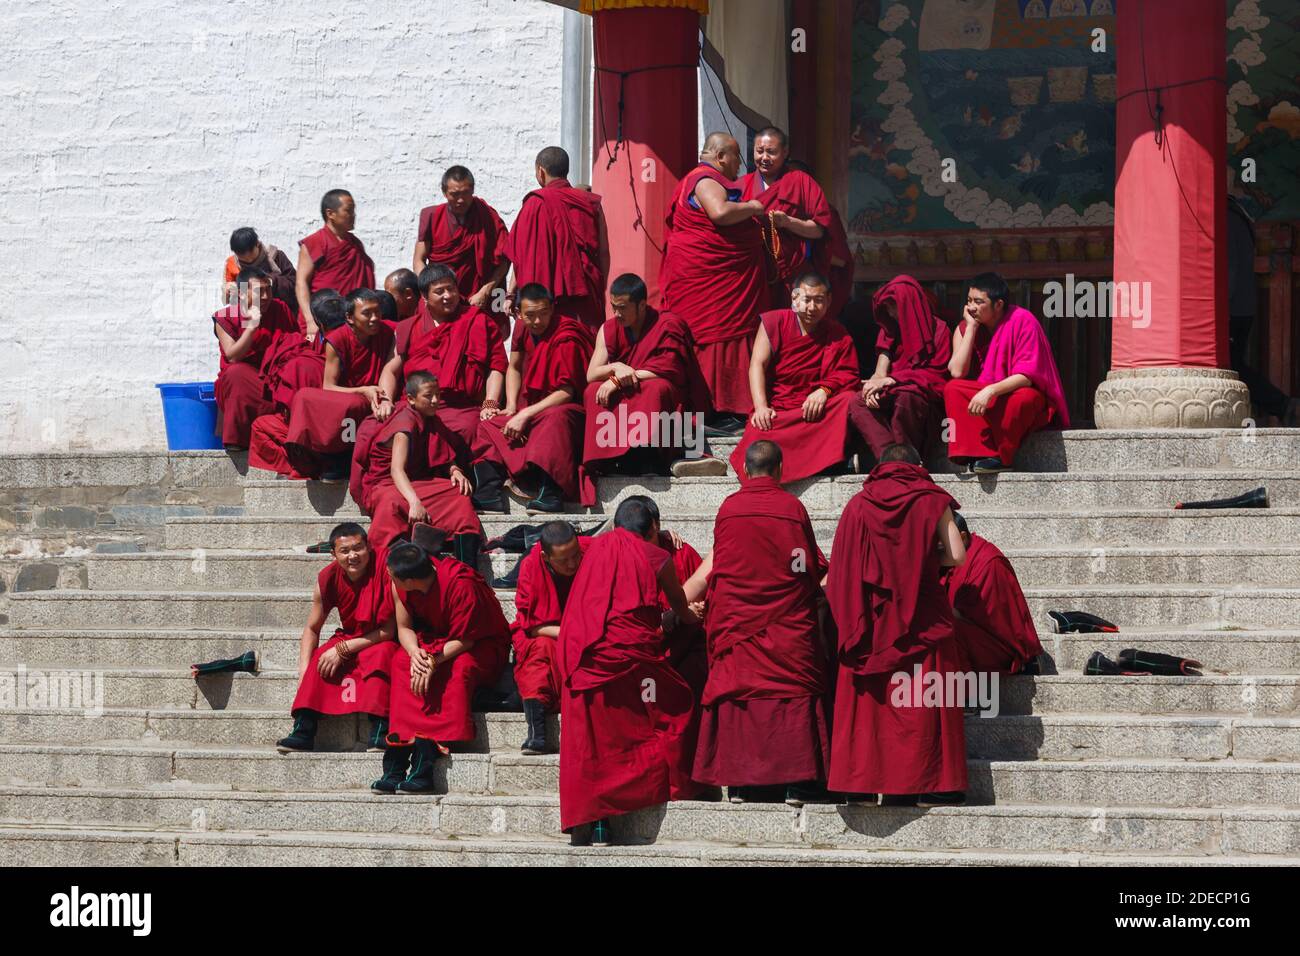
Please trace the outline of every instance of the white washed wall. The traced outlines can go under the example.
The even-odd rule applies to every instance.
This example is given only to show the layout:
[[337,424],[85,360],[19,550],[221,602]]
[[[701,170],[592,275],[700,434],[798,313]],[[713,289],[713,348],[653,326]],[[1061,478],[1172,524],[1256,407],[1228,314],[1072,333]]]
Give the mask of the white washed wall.
[[0,6],[0,449],[7,451],[149,448],[165,444],[156,382],[213,379],[218,363],[210,320],[232,229],[249,224],[296,260],[298,239],[319,227],[318,199],[330,187],[348,188],[358,200],[358,233],[383,274],[409,262],[418,210],[435,199],[440,171],[455,161],[471,165],[481,193],[511,221],[532,181],[531,159],[539,148],[559,140],[562,9],[537,0],[315,0],[143,0],[10,2]]

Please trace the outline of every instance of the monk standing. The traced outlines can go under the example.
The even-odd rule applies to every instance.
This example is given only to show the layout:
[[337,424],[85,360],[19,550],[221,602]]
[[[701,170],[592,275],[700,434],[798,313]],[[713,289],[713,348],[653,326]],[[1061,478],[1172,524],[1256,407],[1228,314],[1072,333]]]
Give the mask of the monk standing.
[[740,179],[743,200],[760,199],[767,211],[767,222],[763,224],[766,248],[775,265],[769,290],[770,308],[783,308],[789,306],[792,283],[799,274],[810,268],[828,277],[831,283],[830,317],[837,318],[852,292],[853,260],[841,218],[827,200],[824,191],[808,173],[790,166],[787,134],[777,127],[767,127],[756,134],[753,145],[754,170]]
[[1034,621],[1013,568],[997,546],[978,535],[970,533],[964,518],[959,512],[954,517],[966,550],[966,560],[959,566],[945,570],[944,582],[955,613],[957,637],[972,671],[1011,673],[1034,672],[1037,659],[1043,652]]
[[[335,527],[328,536],[333,561],[318,574],[308,621],[301,635],[299,661],[299,687],[292,706],[294,726],[290,735],[275,744],[279,752],[313,751],[320,715],[368,714],[371,721],[370,748],[381,749],[387,730],[390,694],[389,675],[394,650],[393,598],[383,551],[371,549],[366,532],[357,523],[345,522]],[[330,612],[337,607],[341,625],[322,646],[319,635]]]
[[511,477],[527,500],[528,514],[562,512],[564,500],[576,500],[579,488],[578,465],[583,424],[581,398],[591,351],[589,336],[576,319],[556,313],[552,294],[542,285],[524,285],[517,293],[515,324],[505,388],[506,407],[498,414],[480,421],[474,448],[474,506],[480,511],[506,511],[501,495],[506,477]]
[[394,332],[381,320],[377,293],[370,289],[357,289],[346,297],[347,325],[326,334],[325,359],[322,388],[302,388],[294,394],[289,407],[285,451],[297,472],[327,480],[345,479],[349,474],[354,439],[359,425],[370,413],[382,422],[392,414],[394,406],[390,396],[379,387],[380,376],[393,348]]
[[389,546],[394,539],[409,532],[415,523],[426,523],[443,532],[450,540],[453,556],[477,571],[483,529],[469,499],[472,485],[456,463],[453,445],[439,417],[439,391],[437,377],[420,370],[407,375],[403,407],[384,422],[368,450],[368,469],[363,496],[372,519],[371,535],[379,546]]
[[[726,474],[726,464],[695,449],[694,457],[685,457],[685,447],[688,427],[702,445],[703,435],[690,408],[692,385],[697,378],[689,331],[677,316],[648,307],[646,285],[640,277],[630,273],[617,277],[610,286],[609,303],[614,316],[601,327],[587,372],[583,461],[588,474],[619,472],[630,475],[669,473],[678,477]],[[595,504],[594,480],[583,491],[582,504]]]
[[850,417],[855,429],[863,436],[876,462],[889,444],[910,444],[924,457],[937,421],[942,416],[945,382],[952,353],[949,329],[937,314],[937,304],[913,277],[902,275],[881,286],[873,298],[873,312],[878,329],[875,371],[862,387],[860,400],[850,403]]
[[604,320],[604,289],[609,267],[608,241],[600,196],[572,186],[567,178],[571,162],[566,151],[553,145],[540,151],[535,162],[535,177],[539,187],[526,195],[505,242],[504,253],[514,267],[514,287],[540,283],[553,292],[557,314],[578,320],[592,339]]
[[345,190],[335,189],[326,193],[321,199],[321,214],[325,224],[322,228],[302,239],[296,273],[297,293],[303,331],[311,338],[320,332],[310,309],[311,294],[321,289],[332,288],[346,295],[359,288],[372,289],[375,284],[374,266],[360,239],[353,234],[356,222],[356,208],[354,198]]
[[825,782],[830,765],[831,740],[825,705],[832,678],[831,657],[819,623],[820,586],[828,566],[817,545],[809,516],[799,500],[781,488],[783,451],[775,442],[760,440],[749,445],[743,465],[747,479],[740,490],[727,498],[717,513],[705,603],[709,664],[693,778],[698,782],[728,787],[732,802],[772,799],[795,805],[826,798]]
[[439,755],[446,752],[445,744],[470,741],[476,737],[471,706],[476,688],[496,681],[509,656],[509,630],[496,595],[478,573],[453,558],[432,557],[415,543],[397,543],[388,553],[387,566],[394,590],[397,637],[401,647],[392,656],[390,723],[383,777],[371,787],[380,792],[428,793],[434,789],[434,764]]
[[218,311],[212,316],[214,331],[220,345],[220,365],[214,390],[221,418],[222,442],[228,450],[249,448],[254,419],[274,411],[271,364],[277,349],[286,342],[295,342],[303,339],[296,323],[285,304],[271,296],[271,280],[259,272],[249,271],[237,277],[240,291],[237,302]]
[[1069,414],[1061,382],[1048,340],[1037,318],[1025,308],[1011,305],[1008,286],[997,273],[983,273],[970,281],[964,320],[954,331],[949,380],[944,387],[946,414],[953,421],[948,456],[956,464],[966,464],[974,473],[996,473],[1011,468],[1016,453],[1027,433],[1047,427],[1068,429]]
[[235,304],[238,295],[237,280],[240,273],[246,270],[258,272],[271,278],[271,295],[284,303],[292,315],[296,316],[298,312],[296,292],[296,274],[292,263],[284,252],[269,244],[261,241],[253,227],[242,227],[233,231],[230,240],[231,256],[226,260],[223,276],[226,287],[226,304]]
[[527,726],[527,737],[522,746],[523,754],[541,754],[547,751],[546,714],[559,711],[561,679],[557,646],[560,635],[560,623],[575,576],[593,539],[576,533],[572,525],[564,521],[549,521],[541,527],[541,537],[520,564],[515,600],[516,615],[512,628],[512,643],[515,657],[514,676],[522,700]]
[[419,276],[420,299],[415,313],[398,326],[394,351],[383,371],[379,385],[386,394],[397,394],[403,374],[419,371],[431,372],[438,379],[441,399],[439,418],[450,430],[460,468],[469,469],[480,419],[494,417],[499,411],[503,395],[507,358],[500,329],[489,313],[467,303],[459,290],[453,270],[445,264],[428,265]]
[[793,293],[795,308],[763,313],[748,371],[754,410],[731,460],[734,471],[742,477],[746,451],[750,443],[762,437],[777,443],[792,464],[785,469],[783,481],[790,482],[814,475],[844,462],[849,434],[849,407],[856,399],[860,376],[851,336],[837,320],[828,317],[830,294],[829,280],[817,273],[807,271],[796,280]]
[[688,606],[669,554],[651,542],[654,531],[650,512],[639,502],[623,501],[615,512],[614,529],[596,537],[585,555],[572,586],[561,623],[559,652],[562,678],[560,765],[560,823],[575,845],[605,845],[609,843],[608,817],[695,795],[698,789],[690,778],[694,747],[694,709],[691,689],[666,660],[661,631],[660,588],[679,617],[688,624],[698,620]]
[[752,345],[760,314],[768,307],[762,228],[755,217],[766,214],[761,200],[740,201],[740,187],[734,180],[740,168],[740,152],[736,139],[724,133],[712,133],[706,138],[699,165],[682,179],[666,213],[665,249],[660,277],[664,307],[682,318],[690,328],[697,358],[715,415],[709,421],[716,434],[739,433],[752,406],[747,377]]
[[392,271],[384,280],[384,290],[393,297],[396,307],[397,322],[404,321],[417,313],[421,300],[420,290],[417,274],[404,268]]
[[420,275],[428,265],[441,264],[453,269],[461,296],[473,307],[488,313],[502,325],[508,316],[493,309],[493,293],[502,286],[511,263],[504,253],[508,231],[497,210],[475,194],[475,182],[472,172],[463,165],[453,165],[444,172],[441,181],[441,190],[446,202],[421,209],[412,266],[413,274]]
[[829,788],[849,795],[850,803],[874,803],[876,794],[890,795],[890,801],[928,806],[963,802],[967,781],[963,701],[923,699],[919,686],[913,695],[912,685],[934,671],[942,688],[945,674],[964,669],[951,607],[939,576],[940,568],[960,565],[966,554],[952,514],[960,506],[930,479],[911,446],[891,445],[843,512],[837,527],[826,591],[837,630],[839,670],[835,695]]

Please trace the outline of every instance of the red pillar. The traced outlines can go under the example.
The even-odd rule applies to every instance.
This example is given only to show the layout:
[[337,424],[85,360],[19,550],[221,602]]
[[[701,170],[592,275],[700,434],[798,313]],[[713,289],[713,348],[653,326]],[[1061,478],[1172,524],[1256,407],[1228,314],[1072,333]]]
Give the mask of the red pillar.
[[[1139,319],[1118,309],[1113,319],[1112,369],[1164,367],[1227,368],[1226,303],[1226,131],[1225,72],[1226,21],[1223,0],[1132,0],[1117,5],[1117,164],[1114,235],[1114,282],[1149,284],[1148,314]],[[1159,136],[1152,114],[1161,106]]]
[[[598,10],[593,15],[595,65],[593,112],[595,155],[592,172],[592,190],[602,196],[609,237],[611,260],[610,279],[628,271],[642,276],[649,288],[651,305],[658,305],[665,211],[680,179],[698,161],[697,78],[699,14],[692,9],[664,7]],[[618,145],[613,166],[608,162]]]

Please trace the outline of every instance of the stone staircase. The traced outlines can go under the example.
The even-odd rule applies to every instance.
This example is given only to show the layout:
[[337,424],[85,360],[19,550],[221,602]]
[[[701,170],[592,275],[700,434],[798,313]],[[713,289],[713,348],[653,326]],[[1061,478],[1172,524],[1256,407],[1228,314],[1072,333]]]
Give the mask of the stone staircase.
[[[98,484],[171,481],[155,508],[170,508],[147,534],[117,533],[141,551],[77,548],[70,530],[53,542],[19,526],[20,550],[63,567],[49,590],[12,590],[3,597],[0,670],[101,673],[104,713],[90,718],[80,709],[0,704],[0,865],[25,864],[902,864],[1280,864],[1300,861],[1300,431],[1082,432],[1034,436],[1014,473],[994,477],[936,476],[960,501],[972,529],[1001,545],[1015,565],[1055,666],[1044,676],[1003,678],[997,718],[968,718],[969,805],[942,809],[804,807],[679,803],[618,818],[613,829],[625,846],[573,850],[559,832],[556,756],[521,757],[522,714],[479,714],[477,741],[439,764],[439,796],[377,796],[365,789],[378,772],[379,755],[362,753],[365,718],[326,718],[313,754],[278,755],[271,744],[288,729],[297,643],[312,582],[324,559],[301,550],[355,510],[342,486],[280,481],[241,471],[222,453],[185,453],[165,463],[112,464],[10,460],[0,471],[27,488],[57,487],[56,507]],[[736,484],[729,478],[602,480],[600,513],[633,492],[654,495],[669,527],[706,553],[717,506]],[[1080,668],[1093,649],[1113,655],[1129,645],[1195,657],[1214,672],[1203,678],[1083,677]],[[838,514],[862,481],[860,477],[814,479],[792,488],[807,505],[823,548],[829,550]],[[1172,502],[1237,493],[1266,484],[1274,507],[1266,511],[1174,512]],[[1120,635],[1052,635],[1046,609],[1088,608],[1121,624]],[[264,672],[191,680],[188,664],[251,649],[262,652]],[[526,519],[519,513],[485,518],[489,535]],[[517,558],[493,554],[483,564],[503,574]],[[604,517],[573,515],[585,527]],[[508,617],[514,597],[499,592]]]

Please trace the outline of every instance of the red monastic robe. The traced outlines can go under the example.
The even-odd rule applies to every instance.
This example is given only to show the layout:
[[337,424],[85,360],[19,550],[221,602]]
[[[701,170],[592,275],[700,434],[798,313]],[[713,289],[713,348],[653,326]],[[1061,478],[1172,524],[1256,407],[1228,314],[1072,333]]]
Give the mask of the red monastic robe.
[[421,648],[433,654],[452,639],[472,641],[470,648],[436,668],[423,699],[410,691],[410,655],[399,645],[392,658],[389,744],[410,744],[416,737],[444,744],[475,739],[471,705],[476,688],[495,682],[508,659],[509,629],[495,593],[477,572],[452,557],[433,557],[435,579],[428,592],[406,591],[396,595],[411,615]]
[[831,743],[825,703],[831,686],[831,654],[819,628],[818,603],[827,563],[818,547],[808,514],[796,497],[780,488],[774,478],[759,476],[725,499],[715,520],[713,562],[706,597],[709,669],[693,778],[702,783],[731,786],[777,785],[827,779]]
[[959,706],[915,706],[912,692],[902,693],[896,675],[906,675],[909,685],[917,672],[943,674],[964,669],[964,660],[956,639],[952,609],[938,574],[937,527],[944,510],[958,508],[959,504],[933,482],[922,467],[900,462],[878,464],[839,518],[826,591],[837,630],[839,670],[835,695],[829,788],[848,793],[916,794],[966,791],[967,777],[963,707]]
[[387,554],[383,548],[372,548],[370,561],[361,578],[354,583],[336,561],[319,571],[318,582],[325,614],[337,608],[342,626],[313,655],[299,686],[292,710],[307,709],[330,715],[357,713],[387,716],[389,712],[391,659],[397,647],[396,640],[383,641],[359,652],[327,682],[318,672],[318,662],[321,655],[340,641],[362,637],[393,618],[392,588],[385,564]]
[[373,260],[368,256],[361,240],[353,234],[336,235],[326,225],[299,241],[301,246],[306,248],[314,263],[314,270],[310,279],[310,290],[313,294],[322,289],[334,289],[344,296],[359,288],[375,289],[375,277]]
[[[966,377],[951,380],[944,386],[945,414],[954,421],[948,456],[953,459],[999,457],[1005,465],[1011,465],[1022,441],[1030,432],[1048,427],[1060,429],[1069,428],[1069,413],[1061,381],[1047,336],[1037,318],[1023,307],[1013,307],[992,332],[980,326]],[[1024,374],[1032,383],[994,400],[981,417],[967,411],[970,400],[980,389],[1015,374]],[[960,323],[954,334],[965,336],[966,322]]]
[[[680,625],[671,633],[665,633],[665,644],[669,662],[691,688],[697,703],[703,694],[708,672],[708,659],[704,628],[699,625]],[[673,546],[671,536],[661,531],[657,545],[670,554],[680,582],[684,584],[698,569],[704,561],[693,546],[684,541],[679,549]],[[661,610],[668,611],[671,606],[661,588],[659,594]]]
[[455,458],[452,436],[436,415],[433,419],[424,418],[407,403],[384,422],[366,450],[367,465],[362,494],[367,512],[371,515],[370,538],[378,545],[387,546],[394,538],[410,530],[409,505],[393,481],[391,473],[393,439],[400,433],[407,434],[410,443],[406,463],[406,474],[428,515],[428,523],[451,536],[462,534],[482,535],[482,527],[469,497],[458,490],[449,479],[449,469]]
[[[521,564],[515,595],[516,616],[511,631],[515,658],[514,675],[521,698],[540,700],[548,711],[558,711],[562,679],[559,667],[558,640],[543,636],[530,636],[529,631],[538,627],[559,626],[574,579],[557,576],[545,562],[540,541],[532,548]],[[592,537],[580,536],[578,540],[581,553],[585,556],[593,541]]]
[[972,671],[1016,673],[1043,652],[1034,621],[1012,566],[997,546],[977,535],[971,533],[965,561],[961,566],[944,570],[944,580],[953,608],[960,615],[954,620],[958,639]]
[[[765,188],[761,174],[756,170],[740,178],[743,200],[759,199],[770,210],[779,210],[795,218],[814,221],[826,231],[816,240],[804,239],[784,230],[777,230],[774,237],[770,221],[763,224],[768,249],[775,253],[775,280],[770,289],[771,307],[789,307],[792,282],[805,269],[814,269],[831,282],[831,301],[828,316],[836,319],[851,296],[853,280],[853,258],[842,221],[838,213],[827,201],[824,191],[812,176],[800,170],[786,169],[777,180]],[[833,265],[831,260],[839,260],[840,265]]]
[[[273,298],[267,300],[259,326],[253,334],[250,350],[240,359],[231,363],[219,347],[219,372],[215,385],[215,393],[221,418],[222,439],[224,444],[241,448],[249,447],[252,425],[257,417],[274,411],[272,390],[274,382],[272,360],[281,344],[303,339],[297,325],[283,302]],[[245,316],[241,305],[235,304],[213,314],[214,336],[218,327],[237,341],[243,335]]]
[[396,336],[396,351],[403,361],[403,374],[424,370],[438,376],[441,402],[439,417],[451,432],[459,463],[467,469],[478,427],[480,410],[486,395],[487,379],[492,371],[507,372],[507,358],[500,328],[490,315],[464,303],[448,321],[436,324],[422,300],[416,314],[398,325]]
[[[772,357],[765,373],[770,407],[777,412],[773,427],[763,432],[749,422],[731,458],[732,467],[744,482],[744,458],[750,443],[763,438],[775,442],[782,448],[784,465],[782,481],[787,483],[808,477],[845,460],[851,402],[860,400],[857,390],[860,380],[855,349],[847,330],[834,319],[824,318],[806,335],[792,309],[764,313],[761,320],[772,346]],[[804,422],[800,407],[813,390],[823,385],[831,389],[820,421]]]
[[518,288],[530,283],[541,283],[555,296],[556,313],[579,320],[591,339],[605,319],[604,300],[605,278],[601,271],[599,252],[599,224],[601,217],[601,197],[589,191],[572,187],[567,179],[557,179],[527,194],[505,241],[504,254],[512,263]]
[[621,528],[596,536],[576,575],[562,619],[559,652],[564,685],[561,696],[560,791],[561,827],[566,830],[601,818],[696,795],[697,787],[689,780],[694,748],[694,706],[690,687],[668,663],[661,634],[657,574],[670,559],[668,553]]
[[479,197],[474,196],[462,222],[457,223],[446,202],[426,207],[420,211],[417,241],[427,243],[429,251],[424,264],[445,264],[456,273],[458,289],[463,297],[474,295],[485,284],[501,262],[508,234],[508,230],[495,209]]
[[702,163],[682,179],[666,214],[665,253],[660,275],[664,309],[676,313],[690,328],[696,355],[714,410],[748,414],[752,409],[747,374],[753,339],[761,313],[767,308],[767,288],[762,230],[756,218],[723,227],[715,226],[693,195],[696,187],[705,178],[719,182],[733,199],[739,199],[740,187],[712,166]]
[[474,449],[474,461],[489,460],[504,466],[513,478],[519,479],[531,467],[539,468],[557,483],[566,502],[577,500],[579,491],[578,462],[583,423],[581,398],[586,382],[586,370],[591,354],[591,344],[586,332],[576,319],[556,315],[542,336],[533,336],[522,322],[517,323],[510,350],[523,353],[522,387],[518,406],[520,410],[541,400],[561,387],[569,388],[573,400],[547,409],[531,421],[521,442],[514,442],[501,431],[510,418],[503,414],[479,423]]
[[[619,390],[609,406],[603,408],[595,399],[603,382],[588,383],[584,394],[585,428],[583,447],[583,465],[589,470],[599,463],[619,458],[635,447],[647,447],[654,438],[651,429],[662,412],[678,413],[684,410],[688,401],[694,362],[688,329],[677,316],[648,309],[640,337],[633,341],[624,326],[614,319],[607,321],[602,329],[609,362],[621,362],[635,369],[653,372],[658,377],[639,382],[630,389]],[[682,449],[663,448],[665,457],[681,457]]]
[[[312,465],[307,464],[312,455],[351,452],[349,441],[355,438],[355,430],[371,413],[369,401],[362,394],[304,387],[294,394],[290,404],[285,444],[290,456],[304,459],[301,465],[295,458],[295,467],[307,474]],[[339,356],[339,386],[349,388],[378,385],[382,371],[392,352],[394,332],[382,322],[375,332],[363,342],[349,324],[324,334]],[[349,433],[345,426],[350,420],[353,424]]]
[[[882,286],[873,297],[873,310],[878,329],[876,353],[890,356],[890,376],[897,382],[885,392],[877,409],[868,408],[859,398],[850,404],[850,418],[878,459],[889,444],[905,442],[925,456],[931,431],[943,408],[943,393],[951,351],[951,334],[948,327],[938,316],[937,301],[911,276],[899,276]],[[890,319],[885,307],[891,301],[896,306],[897,321]]]

